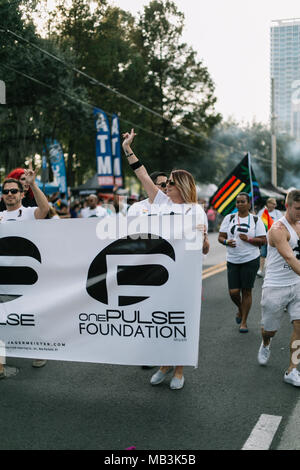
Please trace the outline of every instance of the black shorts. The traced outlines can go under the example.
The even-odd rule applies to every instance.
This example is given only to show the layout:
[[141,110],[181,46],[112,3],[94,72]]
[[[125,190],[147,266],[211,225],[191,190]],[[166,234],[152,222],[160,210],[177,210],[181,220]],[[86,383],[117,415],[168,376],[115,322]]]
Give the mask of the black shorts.
[[245,263],[237,264],[227,262],[227,269],[228,285],[229,289],[251,289],[253,288],[257,272],[259,268],[260,257]]

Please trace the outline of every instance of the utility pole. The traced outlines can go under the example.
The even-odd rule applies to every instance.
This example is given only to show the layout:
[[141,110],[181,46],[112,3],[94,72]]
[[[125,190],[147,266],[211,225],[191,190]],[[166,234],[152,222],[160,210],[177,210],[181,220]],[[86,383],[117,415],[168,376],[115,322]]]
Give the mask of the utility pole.
[[275,104],[275,97],[274,82],[274,78],[272,78],[271,81],[271,142],[272,160],[271,181],[274,186],[277,186],[277,159],[276,138],[276,125]]

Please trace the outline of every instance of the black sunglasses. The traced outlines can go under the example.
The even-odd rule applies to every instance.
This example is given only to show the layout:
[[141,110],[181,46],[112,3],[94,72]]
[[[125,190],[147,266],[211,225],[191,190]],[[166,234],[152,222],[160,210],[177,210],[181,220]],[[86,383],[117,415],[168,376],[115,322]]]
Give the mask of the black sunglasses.
[[156,183],[156,185],[161,187],[162,188],[166,188],[167,184],[166,182],[161,182],[163,183]]
[[174,186],[177,184],[172,180],[167,180],[166,184],[169,184],[170,186]]
[[11,188],[13,189],[4,189],[2,190],[2,194],[7,195],[10,193],[13,194],[18,194],[16,193],[20,192],[20,190],[16,188]]

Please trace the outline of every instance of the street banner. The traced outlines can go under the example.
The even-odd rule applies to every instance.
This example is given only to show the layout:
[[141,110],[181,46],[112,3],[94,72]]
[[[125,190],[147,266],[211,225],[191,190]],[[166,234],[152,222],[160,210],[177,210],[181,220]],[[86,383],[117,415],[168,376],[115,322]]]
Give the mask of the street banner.
[[65,163],[64,156],[62,148],[60,144],[57,140],[47,139],[46,144],[48,149],[51,166],[55,179],[56,183],[58,184],[60,193],[65,194],[64,198],[67,199],[68,195],[67,185],[67,181]]
[[212,207],[224,216],[231,213],[235,210],[235,202],[237,195],[241,192],[247,192],[254,204],[258,202],[260,198],[260,193],[258,184],[251,165],[250,155],[246,154],[242,160],[227,177],[219,186],[215,193],[211,196],[209,205]]
[[112,118],[111,133],[112,151],[113,163],[113,167],[114,181],[116,186],[122,187],[123,185],[122,163],[121,146],[120,129],[118,116],[115,113]]
[[198,359],[201,302],[202,234],[195,227],[200,221],[191,216],[170,215],[135,218],[115,217],[79,219],[25,221],[21,223],[0,223],[0,340],[5,344],[7,357],[13,357],[133,365],[197,365]]
[[98,108],[94,108],[95,122],[97,132],[96,137],[96,160],[97,166],[98,184],[103,188],[111,188],[114,186],[113,163],[112,155],[111,136],[109,122],[107,116],[105,112]]

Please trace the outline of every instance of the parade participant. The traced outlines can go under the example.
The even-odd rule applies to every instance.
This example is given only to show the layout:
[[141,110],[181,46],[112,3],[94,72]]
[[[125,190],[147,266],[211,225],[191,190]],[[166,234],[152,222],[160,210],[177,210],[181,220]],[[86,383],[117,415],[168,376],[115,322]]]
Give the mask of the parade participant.
[[[129,209],[127,214],[130,216],[148,215],[151,211],[151,205],[149,201],[149,198],[148,198],[141,201],[135,203],[131,205]],[[167,176],[165,173],[161,172],[153,172],[153,173],[149,175],[154,184],[163,192],[166,194],[167,190]]]
[[[146,169],[134,154],[131,146],[135,136],[134,129],[129,133],[123,134],[123,149],[128,159],[129,164],[142,184],[148,196],[150,204],[154,204],[156,213],[167,214],[201,214],[206,224],[204,231],[203,248],[203,253],[206,254],[209,249],[209,244],[207,236],[207,219],[203,209],[197,202],[197,195],[195,182],[193,176],[188,172],[184,170],[173,170],[167,182],[167,194],[163,193],[154,183],[150,177]],[[173,377],[170,383],[170,388],[173,390],[181,389],[184,385],[183,366],[176,366]],[[162,366],[152,377],[150,383],[153,385],[157,385],[163,382],[172,368],[168,366]],[[159,207],[160,211],[156,212]]]
[[35,182],[35,173],[31,170],[25,170],[26,181],[32,191],[37,204],[35,207],[24,207],[22,204],[24,193],[23,186],[20,181],[12,178],[5,179],[2,186],[2,196],[7,210],[0,212],[0,218],[1,222],[14,220],[19,221],[25,220],[44,219],[47,215],[49,210],[49,206],[47,198],[39,188]]
[[[32,191],[38,207],[24,207],[22,204],[24,193],[23,186],[20,181],[12,178],[5,179],[2,186],[2,196],[7,210],[0,212],[0,222],[3,223],[13,221],[19,221],[40,219],[44,219],[47,215],[49,210],[49,206],[47,198],[39,188],[35,182],[35,174],[33,170],[25,170],[24,173],[26,178],[26,182]],[[46,360],[34,360],[32,364],[35,367],[41,367],[46,364]],[[1,369],[0,374],[1,376]]]
[[266,365],[270,357],[270,342],[278,330],[285,310],[289,314],[293,329],[290,345],[290,362],[288,370],[284,373],[284,381],[295,386],[300,387],[300,374],[297,368],[299,361],[300,327],[300,190],[293,190],[288,193],[286,200],[286,215],[273,224],[268,234],[268,252],[266,270],[263,286],[263,290],[261,302],[262,314],[262,343],[259,350],[258,357],[259,364]]
[[[261,217],[267,232],[272,224],[278,220],[282,217],[282,213],[276,209],[277,203],[275,198],[268,198],[264,207],[258,212],[258,216]],[[257,271],[257,276],[261,277],[265,276],[264,275],[265,260],[267,256],[267,243],[260,248],[261,255],[260,260],[260,267],[258,273]]]
[[240,333],[248,333],[247,320],[252,303],[252,290],[259,265],[260,248],[266,241],[266,231],[263,223],[259,217],[250,214],[251,202],[248,194],[241,192],[236,199],[237,214],[228,214],[224,219],[220,227],[218,241],[226,246],[227,250],[227,269],[229,293],[232,300],[238,308],[238,312],[236,316],[236,321],[240,326]]
[[[37,205],[32,191],[26,180],[25,174],[25,170],[22,168],[17,168],[13,170],[7,175],[6,179],[11,178],[19,180],[22,184],[24,192],[24,196],[22,200],[22,205],[25,207],[36,207]],[[0,211],[4,211],[6,209],[5,204],[3,198],[0,202]]]
[[97,217],[104,217],[108,216],[108,214],[107,210],[102,207],[98,204],[98,197],[94,194],[90,194],[86,200],[88,205],[86,207],[81,210],[80,217],[84,218]]

